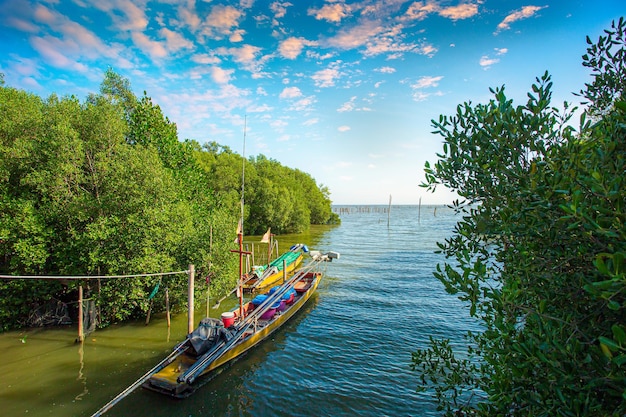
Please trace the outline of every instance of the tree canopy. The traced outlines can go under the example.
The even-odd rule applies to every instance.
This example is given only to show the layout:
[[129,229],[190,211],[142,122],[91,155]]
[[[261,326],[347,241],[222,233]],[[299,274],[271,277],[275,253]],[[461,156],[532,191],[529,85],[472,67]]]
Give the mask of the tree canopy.
[[[98,94],[90,94],[83,103],[74,96],[44,98],[5,85],[4,77],[0,77],[0,275],[128,275],[186,270],[193,263],[200,276],[208,275],[210,264],[213,290],[218,293],[231,288],[236,281],[237,261],[231,253],[239,212],[243,157],[214,142],[203,146],[192,140],[179,141],[176,127],[146,93],[139,99],[132,92],[128,80],[109,69]],[[262,233],[270,226],[276,233],[300,232],[313,223],[322,224],[338,220],[331,211],[328,190],[308,175],[261,156],[245,161],[250,183],[246,187],[246,230],[247,234]],[[172,303],[184,300],[186,280],[173,276],[83,282],[89,295],[98,302],[102,325],[144,313],[148,307],[148,295],[157,284],[169,288]],[[73,299],[78,282],[0,280],[0,327],[4,329],[26,324],[29,312],[48,301]],[[162,290],[156,297],[157,304],[163,296]]]
[[437,133],[444,138],[443,151],[434,165],[427,164],[425,187],[431,190],[442,185],[456,191],[461,198],[453,205],[462,216],[451,237],[438,245],[449,261],[437,266],[435,275],[445,286],[446,290],[468,303],[470,315],[481,321],[483,331],[467,333],[467,350],[453,348],[449,340],[431,339],[430,346],[413,352],[412,368],[420,373],[422,391],[432,389],[444,415],[621,416],[626,414],[626,236],[625,220],[626,138],[626,22],[621,18],[596,42],[586,39],[589,45],[582,64],[591,69],[593,78],[579,94],[587,101],[577,130],[570,125],[575,111],[566,104],[560,109],[551,105],[552,83],[548,72],[536,80],[525,104],[515,105],[505,95],[504,87],[492,90],[494,98],[486,104],[465,103],[457,107],[456,115],[432,121]]

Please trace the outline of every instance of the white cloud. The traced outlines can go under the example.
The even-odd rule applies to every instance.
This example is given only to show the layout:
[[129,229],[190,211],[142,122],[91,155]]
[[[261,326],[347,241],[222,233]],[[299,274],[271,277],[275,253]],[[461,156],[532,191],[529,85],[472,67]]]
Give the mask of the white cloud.
[[478,12],[478,4],[465,3],[467,4],[461,4],[456,6],[452,6],[441,9],[438,13],[442,16],[450,19],[456,21],[456,20],[465,19],[475,16]]
[[483,56],[480,58],[479,65],[481,66],[485,69],[487,69],[493,65],[499,62],[499,58],[491,58],[487,56]]
[[525,6],[520,9],[507,15],[502,22],[498,24],[496,33],[500,31],[506,30],[510,29],[510,25],[515,22],[524,19],[529,18],[536,14],[539,11],[549,6]]
[[433,1],[424,2],[420,1],[414,1],[409,7],[400,20],[419,21],[426,19],[431,14],[436,14],[454,21],[464,19],[470,18],[478,14],[478,4],[466,3],[455,6],[444,7]]
[[288,109],[291,110],[301,112],[311,110],[313,109],[311,107],[315,102],[314,98],[310,97],[305,97],[293,103],[291,107]]
[[386,66],[385,67],[375,68],[374,71],[383,73],[388,74],[395,73],[396,71],[396,69],[392,67]]
[[[485,55],[480,58],[479,63],[479,64],[482,68],[486,70],[490,68],[491,66],[500,62],[500,58],[493,58],[487,55]],[[495,52],[497,56],[501,56],[505,55],[508,51],[508,49],[506,48],[494,48]]]
[[426,89],[438,87],[439,83],[444,77],[442,76],[423,76],[416,81],[409,85],[413,91],[412,92],[412,96],[414,100],[419,102],[425,100],[432,95],[440,96],[444,94],[440,92],[434,92],[434,93],[423,91]]
[[206,25],[224,34],[229,33],[231,28],[238,26],[238,22],[243,14],[241,10],[231,6],[215,5],[209,14],[206,19]]
[[145,53],[152,57],[152,59],[156,59],[163,58],[167,56],[167,51],[162,43],[151,39],[142,32],[134,32],[130,35],[135,45],[141,49]]
[[340,77],[340,71],[336,68],[329,68],[322,70],[318,71],[311,77],[313,80],[316,86],[321,87],[331,87],[335,85],[336,80]]
[[182,49],[194,49],[194,44],[190,41],[186,39],[180,34],[166,28],[162,28],[159,33],[163,37],[166,39],[166,48],[170,51],[175,52]]
[[288,98],[295,98],[303,96],[301,90],[297,87],[287,87],[280,93],[279,98],[283,99]]
[[414,89],[421,89],[426,88],[437,87],[439,83],[440,80],[443,79],[443,76],[424,76],[419,79],[413,84],[410,86]]
[[211,70],[211,74],[212,78],[216,83],[221,84],[225,84],[229,82],[231,78],[231,74],[235,71],[231,69],[229,70],[225,70],[221,68],[217,67],[212,67]]
[[279,19],[285,16],[288,7],[293,6],[293,4],[288,2],[282,2],[276,1],[270,4],[270,9],[274,14],[274,19]]
[[350,11],[350,6],[342,3],[336,3],[332,4],[325,4],[322,8],[318,9],[308,9],[308,15],[314,16],[318,20],[324,20],[335,23],[339,23],[344,18],[348,16]]
[[217,64],[221,62],[220,58],[217,57],[213,55],[205,54],[194,54],[196,55],[192,55],[190,59],[194,62],[200,64],[206,65],[207,64]]
[[309,41],[303,38],[290,37],[280,43],[278,49],[280,55],[285,58],[290,59],[296,59],[300,54],[305,46],[312,46],[316,45],[316,42]]
[[346,132],[352,129],[348,126],[344,125],[342,126],[340,126],[336,129],[340,132]]
[[336,110],[339,112],[343,112],[350,111],[354,110],[355,106],[355,104],[356,96],[353,96],[349,101],[344,103],[339,109]]

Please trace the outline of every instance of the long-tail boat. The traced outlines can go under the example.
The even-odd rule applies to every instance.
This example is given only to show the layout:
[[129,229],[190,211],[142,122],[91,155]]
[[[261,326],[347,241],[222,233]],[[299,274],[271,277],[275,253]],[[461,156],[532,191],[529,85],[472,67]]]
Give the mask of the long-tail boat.
[[265,339],[281,327],[302,308],[315,292],[323,276],[318,267],[324,262],[339,259],[340,254],[336,252],[321,253],[317,251],[310,251],[311,260],[303,267],[297,271],[282,285],[274,287],[266,294],[258,295],[243,305],[240,291],[240,304],[238,309],[222,313],[221,319],[207,318],[202,319],[198,327],[194,330],[181,342],[176,345],[170,354],[95,413],[91,417],[100,417],[139,386],[177,398],[187,397],[199,387],[198,380],[207,381],[218,372],[224,365],[235,360]]
[[272,334],[299,311],[316,290],[323,276],[315,267],[322,262],[339,258],[339,254],[335,252],[321,254],[317,252],[307,266],[297,271],[282,285],[273,287],[265,294],[259,294],[239,308],[222,314],[221,319],[204,318],[196,329],[189,335],[185,341],[173,350],[178,353],[171,361],[150,376],[143,385],[145,388],[179,398],[183,398],[194,392],[197,386],[196,381],[200,378],[206,380],[222,366],[236,359]]

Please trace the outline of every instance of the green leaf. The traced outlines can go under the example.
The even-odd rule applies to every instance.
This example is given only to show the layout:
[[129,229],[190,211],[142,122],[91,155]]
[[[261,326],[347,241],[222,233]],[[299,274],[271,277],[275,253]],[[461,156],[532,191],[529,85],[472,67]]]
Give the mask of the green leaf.
[[616,342],[611,339],[601,336],[598,339],[601,344],[606,346],[612,351],[616,351],[620,349],[620,347]]
[[623,326],[617,325],[619,324],[615,324],[611,327],[613,334],[613,336],[616,342],[622,347],[626,347],[626,333],[622,327]]

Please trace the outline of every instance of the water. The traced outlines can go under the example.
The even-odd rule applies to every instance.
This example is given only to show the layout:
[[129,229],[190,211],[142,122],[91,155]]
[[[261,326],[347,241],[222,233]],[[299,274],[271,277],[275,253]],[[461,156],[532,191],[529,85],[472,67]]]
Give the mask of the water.
[[[417,207],[392,206],[390,216],[381,210],[359,210],[341,214],[342,226],[314,229],[310,234],[278,238],[306,243],[314,249],[340,251],[341,259],[328,264],[326,274],[315,296],[297,316],[275,335],[201,387],[193,396],[183,400],[174,400],[140,388],[108,412],[107,416],[393,416],[437,416],[430,393],[415,393],[420,380],[409,368],[412,350],[426,346],[429,336],[448,337],[461,344],[463,334],[477,325],[467,318],[467,310],[458,300],[448,295],[432,274],[441,256],[434,253],[437,241],[450,235],[456,219],[451,210],[441,207],[422,207],[420,217]],[[147,328],[142,322],[111,327],[90,335],[82,346],[73,343],[76,336],[74,328],[12,332],[0,335],[0,349],[6,361],[0,365],[0,403],[4,415],[53,416],[89,416],[163,358],[186,332],[186,316],[182,314],[173,319],[169,332],[163,318],[155,315]],[[219,310],[210,310],[215,316],[233,304],[225,301]]]

